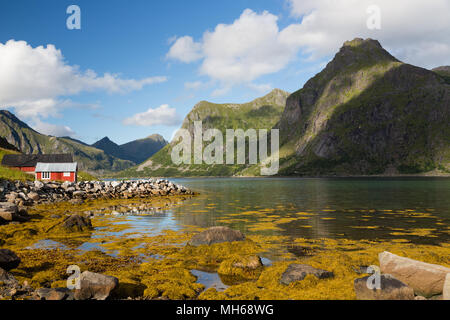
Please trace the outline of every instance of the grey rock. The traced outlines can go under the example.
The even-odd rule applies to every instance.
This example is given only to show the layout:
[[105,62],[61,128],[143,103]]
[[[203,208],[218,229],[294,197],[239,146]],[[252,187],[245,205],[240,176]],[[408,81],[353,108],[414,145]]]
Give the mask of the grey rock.
[[291,264],[281,276],[280,283],[287,285],[293,282],[298,281],[304,280],[307,275],[313,275],[319,279],[323,279],[335,277],[334,276],[333,272],[315,268],[309,265],[301,264]]
[[74,296],[75,300],[86,300],[90,299],[97,300],[103,300],[107,299],[117,286],[119,282],[117,278],[87,271],[86,271],[81,274],[80,279],[80,289],[75,290]]
[[443,292],[443,300],[450,300],[450,273],[446,275],[446,278],[444,283]]

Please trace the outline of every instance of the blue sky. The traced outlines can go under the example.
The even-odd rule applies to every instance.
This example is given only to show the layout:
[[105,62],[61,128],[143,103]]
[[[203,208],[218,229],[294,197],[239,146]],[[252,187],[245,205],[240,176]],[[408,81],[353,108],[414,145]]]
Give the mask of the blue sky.
[[[450,63],[448,1],[432,0],[424,7],[424,2],[399,0],[408,10],[387,0],[354,2],[346,0],[332,6],[325,0],[252,0],[216,1],[206,0],[178,1],[152,1],[17,0],[0,2],[0,73],[0,108],[8,108],[33,127],[46,133],[58,135],[69,134],[90,144],[106,135],[119,144],[158,133],[169,139],[187,113],[200,99],[215,102],[245,102],[268,93],[271,88],[280,88],[290,92],[300,89],[305,82],[325,66],[345,40],[361,37],[375,38],[402,60],[425,67],[433,67]],[[68,30],[66,26],[67,6],[77,4],[81,9],[81,30]],[[381,10],[382,28],[375,30],[367,28],[367,7],[377,2]],[[434,14],[433,19],[423,18],[423,13],[428,10]],[[416,18],[416,25],[409,23]]]

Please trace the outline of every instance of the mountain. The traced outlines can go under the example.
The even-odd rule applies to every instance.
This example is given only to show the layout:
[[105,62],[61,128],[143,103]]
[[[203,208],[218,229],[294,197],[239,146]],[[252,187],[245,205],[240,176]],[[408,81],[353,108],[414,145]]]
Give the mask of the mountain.
[[146,138],[137,140],[121,145],[116,144],[107,137],[103,138],[92,145],[94,147],[102,150],[111,155],[120,159],[132,161],[136,164],[138,164],[144,161],[156,153],[169,143],[159,134],[154,134]]
[[450,86],[443,76],[435,72],[400,62],[383,48],[378,41],[370,39],[357,39],[346,42],[326,68],[306,83],[303,88],[289,96],[283,115],[276,127],[280,129],[282,146],[279,153],[282,154],[280,175],[357,175],[411,173],[427,172],[437,169],[442,172],[450,173]]
[[450,66],[443,66],[439,67],[432,69],[432,71],[438,74],[445,79],[445,80],[449,85],[450,83]]
[[[213,128],[219,129],[225,135],[225,129],[270,129],[277,123],[281,116],[289,93],[279,89],[275,89],[265,96],[243,104],[230,103],[222,104],[217,104],[205,101],[202,101],[195,105],[191,111],[183,121],[182,128],[188,130],[193,136],[194,121],[202,121],[203,131]],[[153,176],[228,176],[236,174],[250,165],[208,165],[204,164],[200,165],[174,165],[171,158],[171,152],[176,143],[173,141],[140,165],[127,169],[116,176],[126,177]]]
[[24,153],[41,153],[45,154],[52,153],[72,153],[75,159],[79,164],[79,169],[84,171],[95,172],[101,174],[107,172],[123,170],[135,164],[130,161],[119,159],[108,154],[103,151],[70,138],[59,138],[42,134],[29,127],[27,124],[20,120],[13,114],[6,110],[0,110],[0,136],[5,138],[8,143],[19,149]]

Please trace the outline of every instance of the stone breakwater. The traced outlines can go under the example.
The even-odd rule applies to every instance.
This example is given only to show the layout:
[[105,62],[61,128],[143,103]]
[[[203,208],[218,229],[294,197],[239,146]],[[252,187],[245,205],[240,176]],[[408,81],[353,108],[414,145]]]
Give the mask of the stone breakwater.
[[112,181],[85,181],[76,183],[68,182],[16,181],[0,180],[0,216],[3,220],[16,221],[26,220],[26,211],[25,207],[41,203],[47,203],[67,201],[75,203],[81,203],[85,200],[96,199],[122,199],[143,198],[178,195],[194,195],[195,193],[184,187],[163,179],[148,179],[146,180]]

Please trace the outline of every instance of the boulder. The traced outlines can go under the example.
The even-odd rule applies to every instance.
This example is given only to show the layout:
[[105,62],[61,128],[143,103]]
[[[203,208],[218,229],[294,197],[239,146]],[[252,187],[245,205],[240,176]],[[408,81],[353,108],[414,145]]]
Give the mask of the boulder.
[[450,300],[450,273],[446,275],[446,279],[444,283],[443,292],[443,300]]
[[73,232],[80,232],[93,229],[91,222],[89,218],[78,215],[72,215],[68,217],[63,221],[63,227],[67,230]]
[[85,300],[89,299],[98,300],[104,300],[109,297],[113,290],[117,287],[119,282],[117,278],[87,271],[84,271],[80,276],[80,289],[76,289],[74,297],[77,300]]
[[41,300],[53,300],[51,301],[63,300],[68,297],[71,296],[72,292],[67,288],[41,288],[36,291],[36,293]]
[[19,257],[12,251],[8,249],[0,249],[0,268],[1,268],[7,271],[17,268],[21,261]]
[[194,236],[189,243],[190,245],[194,246],[205,245],[209,245],[217,243],[244,241],[245,239],[245,235],[239,231],[231,229],[227,227],[212,227],[207,230],[200,233]]
[[18,213],[18,207],[16,204],[8,202],[4,202],[0,203],[0,218],[1,218],[6,221],[13,221]]
[[308,275],[313,275],[320,279],[324,279],[334,277],[333,272],[315,268],[309,265],[299,264],[291,264],[282,275],[280,282],[282,284],[287,285],[293,282],[302,280]]
[[398,256],[388,252],[384,252],[379,255],[380,268],[382,273],[387,273],[392,275],[409,286],[414,289],[415,293],[426,297],[442,294],[446,275],[450,272],[450,268],[438,265],[426,263],[411,259]]
[[357,299],[360,300],[414,300],[414,290],[402,282],[391,275],[385,274],[380,275],[380,288],[369,288],[368,283],[369,278],[374,276],[369,276],[362,278],[356,279],[354,282],[354,287]]
[[1,268],[0,269],[0,283],[1,283],[6,286],[11,287],[16,287],[20,284],[18,282],[12,274],[8,272]]
[[40,197],[38,193],[34,192],[30,192],[29,194],[28,192],[28,198],[34,201],[39,201],[40,199]]

